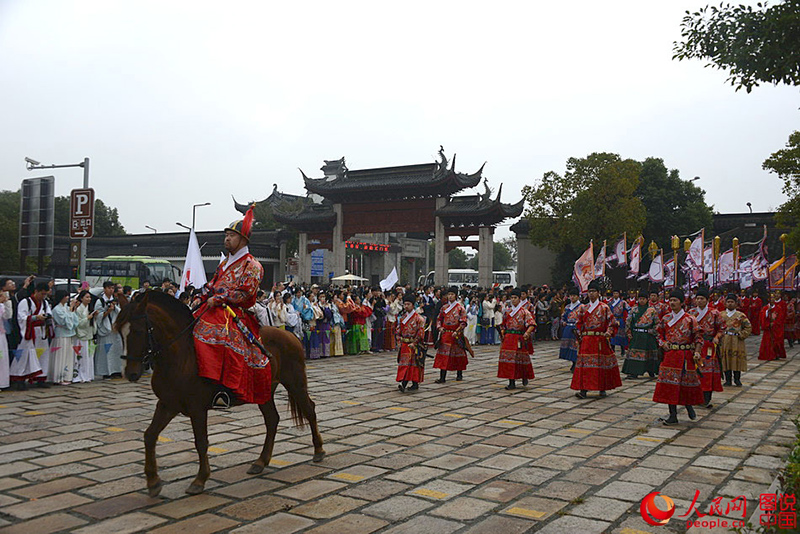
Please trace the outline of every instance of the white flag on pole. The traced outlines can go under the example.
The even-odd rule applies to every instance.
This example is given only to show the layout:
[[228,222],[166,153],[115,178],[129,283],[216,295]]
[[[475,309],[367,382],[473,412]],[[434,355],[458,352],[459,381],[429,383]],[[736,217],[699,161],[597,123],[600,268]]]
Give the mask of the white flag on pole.
[[662,254],[657,255],[651,263],[649,270],[648,276],[651,282],[658,283],[663,283],[665,278],[664,276],[663,259]]
[[381,280],[379,284],[383,292],[389,291],[398,281],[398,276],[397,271],[395,266],[388,276],[383,280]]
[[200,288],[206,284],[207,280],[200,249],[195,232],[192,228],[190,232],[188,247],[179,289],[179,293],[184,291],[187,285],[189,285],[195,288]]

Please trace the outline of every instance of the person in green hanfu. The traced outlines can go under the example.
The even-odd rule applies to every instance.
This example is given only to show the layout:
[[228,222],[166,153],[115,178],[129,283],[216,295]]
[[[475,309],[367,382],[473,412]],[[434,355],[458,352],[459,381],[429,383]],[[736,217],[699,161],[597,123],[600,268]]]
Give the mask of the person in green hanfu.
[[648,297],[645,291],[641,291],[637,299],[637,305],[631,309],[626,326],[627,335],[630,341],[627,355],[623,365],[622,372],[627,375],[625,379],[634,379],[646,373],[652,378],[659,373],[659,360],[660,356],[656,330],[659,319],[659,314],[657,310],[649,305]]

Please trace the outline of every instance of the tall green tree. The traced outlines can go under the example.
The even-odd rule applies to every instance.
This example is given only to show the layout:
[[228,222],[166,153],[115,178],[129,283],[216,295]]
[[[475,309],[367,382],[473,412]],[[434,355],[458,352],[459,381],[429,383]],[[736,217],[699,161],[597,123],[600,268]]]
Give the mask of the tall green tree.
[[532,243],[559,252],[569,248],[575,251],[586,249],[590,240],[598,243],[624,233],[637,234],[645,227],[646,211],[641,200],[635,193],[639,184],[640,163],[630,159],[623,160],[618,154],[594,153],[584,158],[570,158],[567,162],[567,169],[563,176],[551,171],[544,174],[540,183],[534,186],[524,186],[522,193],[527,205],[526,214],[530,221],[531,230],[530,237]]
[[693,12],[687,11],[681,23],[681,41],[674,43],[674,60],[699,59],[707,61],[706,66],[728,71],[728,82],[738,90],[744,88],[748,93],[761,83],[800,85],[800,1],[788,0],[768,6],[766,2],[756,6],[723,4],[719,6],[710,5]]
[[783,182],[783,192],[789,199],[779,207],[776,217],[779,227],[788,230],[788,244],[796,250],[800,250],[800,131],[795,131],[790,136],[785,148],[777,151],[763,162],[762,169],[775,173]]
[[668,170],[661,158],[646,158],[642,164],[636,196],[641,199],[646,211],[646,223],[643,234],[648,243],[652,240],[661,247],[669,249],[672,235],[685,235],[706,227],[710,229],[713,221],[712,207],[706,204],[703,190],[691,181],[682,180],[677,169]]
[[[465,252],[459,248],[454,248],[448,254],[448,269],[463,269],[468,268],[468,260]],[[429,255],[431,259],[431,267],[433,267],[433,258],[435,258],[435,245],[434,241],[429,241]]]

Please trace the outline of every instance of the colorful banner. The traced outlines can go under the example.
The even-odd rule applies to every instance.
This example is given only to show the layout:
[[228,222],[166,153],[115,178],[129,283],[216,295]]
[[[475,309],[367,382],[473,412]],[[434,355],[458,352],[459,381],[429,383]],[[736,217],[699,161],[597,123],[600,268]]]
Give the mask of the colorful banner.
[[590,245],[582,255],[577,260],[574,265],[573,279],[580,292],[583,293],[587,291],[589,283],[595,278],[594,273],[594,265],[593,246],[590,242]]
[[689,252],[689,257],[694,264],[695,268],[701,268],[705,265],[704,250],[703,246],[704,244],[704,230],[702,230],[700,234],[692,241]]
[[637,239],[636,243],[635,243],[630,252],[630,266],[628,278],[633,278],[639,274],[641,258],[641,241]]
[[617,262],[617,267],[627,265],[627,251],[626,234],[623,234],[623,237],[617,243],[615,247],[615,255]]
[[674,259],[671,259],[664,264],[664,278],[665,288],[676,288],[675,265]]
[[654,283],[663,283],[665,279],[664,274],[663,258],[663,254],[660,254],[654,258],[650,265],[648,276],[649,280]]
[[595,277],[601,277],[605,276],[606,258],[606,243],[604,240],[602,248],[595,263],[594,267],[595,273]]
[[768,285],[770,290],[785,290],[789,291],[794,289],[794,284],[795,272],[797,265],[797,256],[791,255],[774,262],[769,268],[769,274]]
[[732,249],[725,252],[720,256],[719,263],[718,284],[724,284],[735,281],[735,275],[734,254]]
[[739,276],[739,284],[741,289],[747,289],[753,286],[753,266],[754,260],[751,258],[740,262],[739,268],[737,272]]

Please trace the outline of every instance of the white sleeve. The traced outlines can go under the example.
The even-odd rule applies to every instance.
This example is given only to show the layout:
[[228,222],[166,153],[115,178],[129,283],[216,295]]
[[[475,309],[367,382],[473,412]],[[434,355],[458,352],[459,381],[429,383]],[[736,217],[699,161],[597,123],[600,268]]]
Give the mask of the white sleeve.
[[24,337],[26,331],[27,319],[30,314],[29,303],[28,305],[29,300],[27,298],[20,301],[18,307],[17,316],[18,324],[20,328],[21,334]]
[[3,304],[3,308],[2,319],[11,319],[13,315],[13,308],[11,299],[9,299]]

